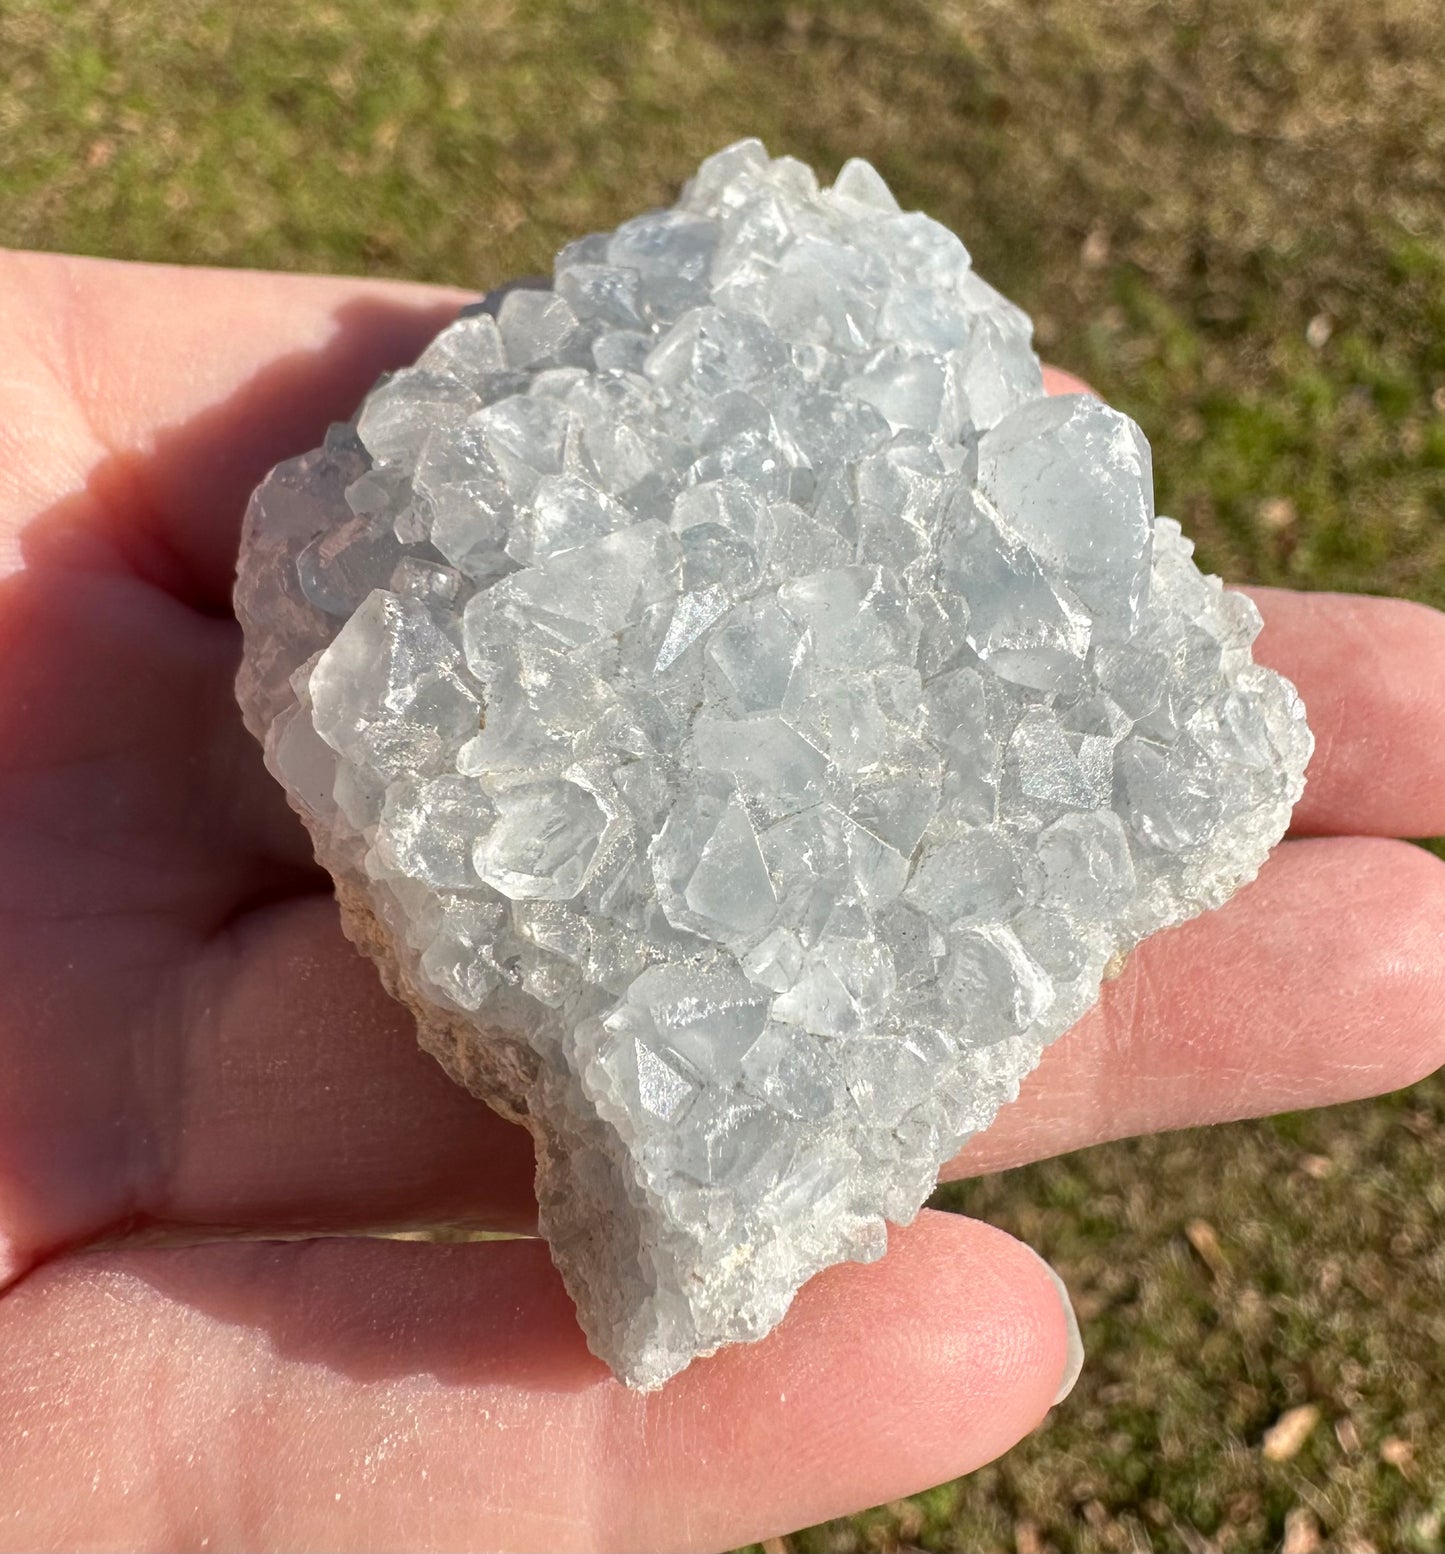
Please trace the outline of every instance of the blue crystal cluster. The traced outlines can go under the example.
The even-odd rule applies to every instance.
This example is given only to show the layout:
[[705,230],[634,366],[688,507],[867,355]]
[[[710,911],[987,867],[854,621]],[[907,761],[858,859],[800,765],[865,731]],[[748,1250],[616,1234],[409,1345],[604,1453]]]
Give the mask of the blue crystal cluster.
[[1256,871],[1297,799],[1312,742],[1292,688],[1251,661],[1254,606],[1198,572],[1177,524],[1155,516],[1148,445],[1135,424],[1089,395],[1046,398],[1026,316],[978,277],[956,235],[897,204],[873,168],[855,160],[825,189],[805,166],[744,141],[705,161],[677,204],[565,247],[548,286],[514,288],[464,312],[411,367],[384,379],[322,449],[275,470],[252,504],[237,595],[248,643],[240,699],[339,887],[351,929],[418,1014],[424,1041],[454,1073],[537,1134],[542,1222],[594,1348],[630,1383],[655,1386],[701,1352],[766,1333],[813,1271],[882,1252],[885,1222],[911,1219],[945,1161],[1009,1099],[1047,1044],[1094,1004],[1107,967],[1147,934],[1218,904]]

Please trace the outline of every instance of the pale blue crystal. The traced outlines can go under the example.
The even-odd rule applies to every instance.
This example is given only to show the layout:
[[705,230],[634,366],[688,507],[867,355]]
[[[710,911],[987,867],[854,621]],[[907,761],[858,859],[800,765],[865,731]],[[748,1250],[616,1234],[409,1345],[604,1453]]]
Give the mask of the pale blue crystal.
[[1293,689],[1249,658],[1259,614],[1197,569],[1178,525],[1155,515],[1148,444],[1135,424],[1087,394],[1046,399],[1027,316],[977,275],[962,241],[927,215],[903,211],[874,168],[850,160],[828,189],[801,163],[744,140],[704,162],[677,203],[564,247],[550,281],[515,284],[470,307],[313,452],[274,470],[249,509],[236,602],[246,638],[241,705],[337,884],[346,923],[419,1016],[421,1039],[451,1073],[537,1134],[540,1220],[592,1346],[631,1384],[655,1387],[698,1355],[769,1331],[805,1278],[835,1261],[881,1255],[886,1224],[916,1213],[943,1162],[1008,1101],[1044,1049],[1095,1002],[1105,969],[1149,933],[1220,903],[1258,868],[1299,794],[1312,743]]
[[477,875],[500,894],[514,900],[566,900],[578,894],[605,824],[605,815],[595,796],[574,782],[559,778],[518,784],[495,791],[489,796],[497,816],[474,846],[473,859]]

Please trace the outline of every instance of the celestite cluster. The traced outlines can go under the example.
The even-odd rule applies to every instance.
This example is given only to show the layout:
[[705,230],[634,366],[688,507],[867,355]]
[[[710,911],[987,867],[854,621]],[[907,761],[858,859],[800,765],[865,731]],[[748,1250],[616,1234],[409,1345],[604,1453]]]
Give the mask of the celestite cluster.
[[1154,516],[1148,444],[1134,423],[1091,396],[1045,397],[1026,316],[975,275],[960,239],[923,214],[902,212],[874,169],[855,160],[824,190],[806,167],[746,140],[705,161],[677,204],[564,248],[549,289],[514,289],[467,310],[411,367],[384,379],[322,448],[275,469],[249,510],[236,603],[247,638],[239,699],[335,880],[349,931],[417,1014],[423,1042],[454,1076],[535,1133],[542,1224],[593,1348],[631,1385],[654,1387],[699,1355],[770,1330],[803,1280],[832,1262],[880,1256],[887,1222],[911,1219],[945,1161],[1010,1098],[1045,1046],[1092,1006],[1109,963],[1150,933],[1219,904],[1255,873],[1298,798],[1312,742],[1293,688],[1251,661],[1255,608],[1197,570],[1177,524]]

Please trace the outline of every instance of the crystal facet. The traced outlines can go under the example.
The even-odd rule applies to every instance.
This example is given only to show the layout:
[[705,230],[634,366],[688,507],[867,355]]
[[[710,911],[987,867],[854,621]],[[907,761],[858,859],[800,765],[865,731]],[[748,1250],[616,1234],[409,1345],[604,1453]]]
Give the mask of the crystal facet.
[[1026,316],[975,275],[960,240],[924,215],[903,212],[875,170],[854,160],[823,190],[806,167],[747,140],[705,161],[677,204],[564,248],[549,287],[518,286],[469,309],[312,452],[273,470],[249,510],[236,600],[247,643],[238,692],[247,720],[336,881],[347,929],[417,1015],[422,1041],[454,1077],[535,1133],[541,1222],[594,1350],[632,1385],[655,1387],[698,1355],[769,1331],[808,1276],[839,1259],[872,1259],[927,1195],[939,1166],[1010,1099],[1045,1047],[1094,1003],[1107,967],[1146,935],[1220,903],[1255,873],[1298,799],[1312,742],[1293,688],[1251,661],[1254,606],[1198,572],[1178,525],[1154,514],[1149,445],[1132,421],[1087,394],[1046,398]]

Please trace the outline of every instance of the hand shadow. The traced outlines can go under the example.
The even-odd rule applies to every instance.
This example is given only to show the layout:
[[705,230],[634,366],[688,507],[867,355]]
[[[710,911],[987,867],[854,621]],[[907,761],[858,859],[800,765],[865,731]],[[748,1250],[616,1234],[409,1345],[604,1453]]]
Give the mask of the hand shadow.
[[530,1393],[570,1393],[613,1382],[609,1370],[589,1350],[545,1244],[535,1239],[444,1245],[349,1238],[296,1243],[233,1244],[109,1255],[107,1268],[140,1280],[153,1290],[220,1322],[264,1332],[269,1350],[285,1362],[326,1368],[362,1383],[428,1375],[449,1386],[513,1388]]

